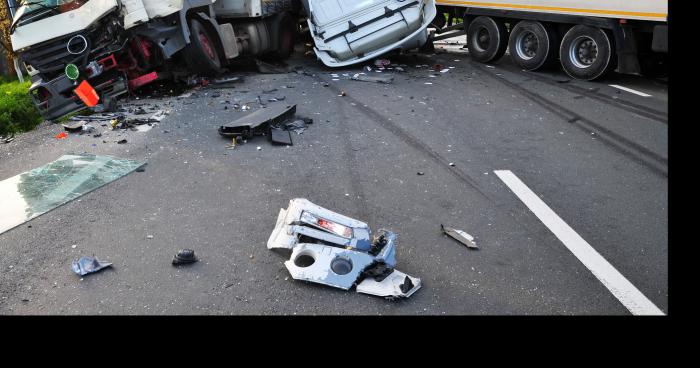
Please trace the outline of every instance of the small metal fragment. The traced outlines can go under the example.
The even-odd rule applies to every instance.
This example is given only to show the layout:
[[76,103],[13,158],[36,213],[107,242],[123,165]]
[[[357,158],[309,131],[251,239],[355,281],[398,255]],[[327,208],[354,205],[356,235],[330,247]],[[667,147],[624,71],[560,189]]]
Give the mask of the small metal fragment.
[[450,227],[446,227],[441,224],[441,229],[443,233],[449,236],[458,241],[466,246],[471,249],[479,249],[474,240],[473,236],[461,230],[458,230]]

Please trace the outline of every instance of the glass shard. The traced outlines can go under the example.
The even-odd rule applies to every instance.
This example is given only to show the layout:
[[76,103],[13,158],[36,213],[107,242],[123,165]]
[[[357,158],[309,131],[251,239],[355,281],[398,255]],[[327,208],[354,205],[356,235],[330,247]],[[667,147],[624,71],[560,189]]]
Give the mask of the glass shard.
[[21,224],[117,179],[144,165],[138,161],[88,154],[69,154],[61,157],[55,161],[48,164],[7,179],[0,182],[0,234]]

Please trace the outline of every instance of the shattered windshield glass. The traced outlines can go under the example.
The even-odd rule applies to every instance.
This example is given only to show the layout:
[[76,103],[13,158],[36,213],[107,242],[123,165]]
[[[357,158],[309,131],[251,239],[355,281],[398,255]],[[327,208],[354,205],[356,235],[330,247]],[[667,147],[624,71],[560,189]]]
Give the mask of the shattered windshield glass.
[[55,161],[8,179],[0,181],[0,234],[10,229],[117,179],[135,170],[144,164],[136,161],[105,156],[99,156],[88,154],[64,155]]

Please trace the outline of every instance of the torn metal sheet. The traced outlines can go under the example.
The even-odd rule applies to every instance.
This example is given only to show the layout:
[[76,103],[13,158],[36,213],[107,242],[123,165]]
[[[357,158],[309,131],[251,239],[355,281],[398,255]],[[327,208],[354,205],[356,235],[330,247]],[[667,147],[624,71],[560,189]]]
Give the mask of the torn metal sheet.
[[224,77],[215,79],[211,82],[214,84],[224,84],[235,83],[239,83],[243,82],[243,78],[239,76],[227,76],[229,77]]
[[350,289],[358,278],[363,270],[373,262],[373,257],[366,253],[320,244],[300,244],[294,248],[290,260],[286,261],[285,265],[294,279],[315,282],[337,287],[346,290]]
[[381,228],[371,242],[369,241],[371,232],[367,224],[318,206],[303,198],[291,199],[287,209],[280,209],[276,225],[267,243],[268,249],[279,248],[292,249],[291,258],[284,264],[294,279],[324,284],[348,290],[357,285],[357,292],[390,298],[408,297],[421,287],[420,279],[412,277],[394,269],[396,262],[396,233]]
[[441,224],[441,229],[443,233],[449,236],[458,241],[466,246],[471,249],[479,249],[474,240],[473,236],[461,230],[455,229],[450,227],[446,227]]
[[381,281],[377,281],[372,278],[367,278],[358,284],[356,290],[358,292],[378,296],[390,298],[396,298],[400,297],[407,298],[417,291],[421,286],[421,280],[410,276],[398,270],[394,270],[390,275]]
[[258,110],[235,121],[230,125],[219,127],[219,134],[226,137],[234,137],[241,136],[245,138],[249,138],[257,134],[269,133],[270,127],[281,123],[293,117],[296,112],[296,105],[275,105],[268,108]]
[[57,160],[48,164],[4,180],[0,182],[0,234],[40,215],[128,174],[144,164],[140,162],[116,158],[108,156],[99,156],[88,154],[71,155],[63,155]]
[[71,267],[73,271],[77,274],[81,276],[92,273],[97,272],[112,265],[112,263],[104,262],[101,261],[95,257],[82,257],[78,260],[73,261]]
[[371,82],[389,84],[394,81],[394,76],[386,74],[378,75],[380,76],[361,74],[358,73],[353,75],[351,79],[359,81]]

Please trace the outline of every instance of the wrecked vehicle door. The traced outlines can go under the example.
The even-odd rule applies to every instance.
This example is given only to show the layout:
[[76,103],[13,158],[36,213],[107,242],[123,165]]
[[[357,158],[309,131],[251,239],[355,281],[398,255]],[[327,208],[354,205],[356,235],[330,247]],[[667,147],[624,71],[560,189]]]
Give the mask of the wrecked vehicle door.
[[316,46],[314,50],[318,58],[326,65],[332,67],[346,66],[372,59],[393,50],[405,50],[420,47],[428,41],[427,28],[437,14],[434,0],[305,0],[304,5],[309,16],[308,24]]

